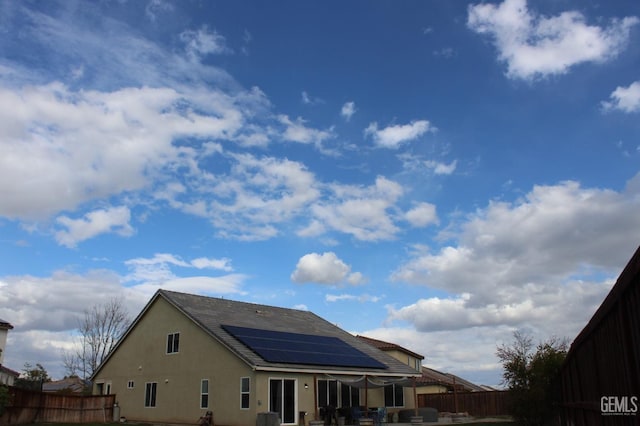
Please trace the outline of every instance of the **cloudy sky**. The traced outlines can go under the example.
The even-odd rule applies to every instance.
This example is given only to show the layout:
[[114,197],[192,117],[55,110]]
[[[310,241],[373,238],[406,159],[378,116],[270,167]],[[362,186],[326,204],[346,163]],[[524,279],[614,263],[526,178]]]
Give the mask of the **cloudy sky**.
[[54,378],[63,377],[62,353],[74,347],[73,331],[84,309],[120,295],[133,317],[159,288],[312,311],[349,331],[395,342],[426,356],[425,364],[483,384],[498,385],[502,377],[494,350],[520,329],[541,340],[554,335],[573,339],[595,311],[640,243],[640,2],[622,0],[390,1],[151,1],[1,2],[0,12],[0,318],[12,324],[4,365],[20,371],[25,363],[42,363]]

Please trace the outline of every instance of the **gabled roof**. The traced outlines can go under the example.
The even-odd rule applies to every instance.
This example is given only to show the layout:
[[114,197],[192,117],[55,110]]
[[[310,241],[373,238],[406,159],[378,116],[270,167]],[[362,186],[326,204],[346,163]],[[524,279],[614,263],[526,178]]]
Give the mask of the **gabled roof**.
[[42,388],[42,392],[53,392],[68,391],[74,393],[80,393],[84,392],[87,388],[91,386],[91,382],[87,380],[84,380],[78,377],[68,377],[61,380],[48,382],[43,383]]
[[8,322],[1,319],[0,320],[0,329],[13,329],[14,327]]
[[424,356],[416,353],[394,343],[386,342],[381,340],[375,339],[360,335],[356,336],[363,341],[383,351],[389,351],[394,350],[402,352],[420,360],[424,359]]
[[[312,372],[335,374],[348,374],[405,377],[417,376],[416,371],[397,360],[311,312],[236,301],[164,290],[159,290],[138,316],[112,352],[117,351],[118,347],[126,338],[129,333],[144,316],[145,312],[161,297],[190,319],[207,333],[254,369],[268,371]],[[387,368],[342,367],[271,362],[267,361],[227,331],[223,326],[245,327],[271,331],[330,337],[339,339],[361,352],[386,366]],[[112,354],[110,354],[103,364],[107,362]],[[99,367],[94,376],[99,372]]]
[[479,391],[488,390],[480,386],[479,386],[460,377],[449,373],[444,373],[434,369],[426,367],[422,367],[422,377],[417,380],[416,384],[419,386],[434,385],[438,385],[446,387],[453,392],[454,384],[455,379],[455,386],[457,391]]
[[0,373],[1,373],[18,378],[20,375],[20,373],[16,371],[6,367],[4,365],[0,365]]

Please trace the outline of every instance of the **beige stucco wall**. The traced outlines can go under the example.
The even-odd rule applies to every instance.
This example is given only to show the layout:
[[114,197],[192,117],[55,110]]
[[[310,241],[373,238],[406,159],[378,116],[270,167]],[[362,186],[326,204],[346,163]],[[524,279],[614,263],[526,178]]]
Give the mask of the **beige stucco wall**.
[[[94,380],[94,393],[99,383],[110,385],[111,393],[116,393],[121,415],[130,420],[187,423],[195,424],[207,410],[200,408],[201,379],[209,379],[209,406],[214,413],[215,423],[231,425],[255,424],[255,410],[240,410],[240,377],[250,377],[252,387],[256,384],[255,376],[251,369],[162,298],[158,298],[104,366]],[[157,396],[156,407],[144,407],[145,387],[146,382],[157,382]],[[167,334],[180,332],[179,353],[166,354]],[[251,392],[250,407],[256,407],[255,392]],[[134,387],[130,390],[127,385],[129,381],[134,381]]]
[[429,385],[427,386],[423,386],[417,387],[417,394],[428,394],[441,393],[445,393],[449,392],[448,388],[444,386],[440,385]]

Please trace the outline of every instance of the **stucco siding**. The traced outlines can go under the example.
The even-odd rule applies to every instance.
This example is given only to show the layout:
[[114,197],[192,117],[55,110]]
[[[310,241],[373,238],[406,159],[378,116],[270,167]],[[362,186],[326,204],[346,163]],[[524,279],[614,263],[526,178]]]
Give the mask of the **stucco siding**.
[[[255,397],[249,410],[240,410],[240,377],[250,377],[252,387],[256,382],[253,370],[165,300],[159,297],[149,308],[142,319],[129,333],[118,349],[101,369],[94,381],[94,393],[98,384],[104,383],[103,388],[110,386],[111,392],[116,394],[122,416],[130,420],[184,423],[196,423],[199,417],[206,412],[207,408],[200,408],[202,379],[209,379],[209,409],[213,411],[216,422],[224,424],[251,424],[255,422]],[[156,383],[156,407],[145,407],[145,389],[147,383]],[[167,354],[167,335],[180,332],[178,353]],[[133,387],[128,386],[133,381]]]

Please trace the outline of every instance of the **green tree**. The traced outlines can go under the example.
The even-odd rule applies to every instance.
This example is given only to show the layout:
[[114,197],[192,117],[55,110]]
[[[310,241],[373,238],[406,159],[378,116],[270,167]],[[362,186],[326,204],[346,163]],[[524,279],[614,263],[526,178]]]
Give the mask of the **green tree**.
[[11,396],[9,392],[8,386],[1,384],[0,385],[0,415],[1,417],[4,413],[6,409],[10,404],[11,400]]
[[23,368],[23,372],[19,378],[15,381],[14,385],[23,389],[38,390],[42,390],[42,384],[51,380],[45,368],[39,363],[34,366],[26,361]]
[[510,393],[510,402],[509,406],[511,414],[520,425],[527,426],[543,426],[557,424],[559,413],[560,392],[558,380],[560,369],[565,359],[568,345],[566,340],[561,340],[554,337],[540,343],[534,348],[533,339],[527,334],[517,331],[514,334],[514,340],[511,344],[498,346],[496,354],[503,365],[503,381],[507,386]]

